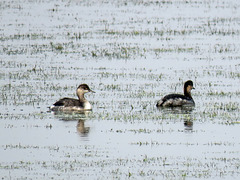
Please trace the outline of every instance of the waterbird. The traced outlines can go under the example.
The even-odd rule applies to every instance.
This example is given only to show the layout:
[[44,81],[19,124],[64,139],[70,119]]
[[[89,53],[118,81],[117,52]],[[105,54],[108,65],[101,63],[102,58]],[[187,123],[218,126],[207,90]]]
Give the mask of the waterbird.
[[193,82],[190,80],[189,80],[184,83],[184,95],[180,94],[170,94],[165,96],[160,100],[157,102],[156,106],[159,107],[169,107],[186,106],[194,106],[195,104],[195,103],[191,95],[191,90],[196,88],[193,87]]
[[92,107],[90,103],[85,99],[84,94],[90,92],[95,93],[95,92],[91,90],[87,84],[82,84],[80,85],[79,85],[76,91],[77,97],[78,95],[78,99],[68,98],[63,98],[53,104],[50,108],[53,111],[69,111],[86,110],[92,110]]

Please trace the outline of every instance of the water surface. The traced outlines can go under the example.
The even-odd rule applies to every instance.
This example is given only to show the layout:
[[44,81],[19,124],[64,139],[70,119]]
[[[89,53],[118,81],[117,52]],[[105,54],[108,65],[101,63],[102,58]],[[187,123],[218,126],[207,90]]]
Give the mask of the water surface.
[[[0,178],[5,179],[162,179],[238,179],[240,172],[239,167],[240,143],[238,138],[239,130],[239,79],[240,75],[239,36],[239,3],[234,1],[108,1],[40,1],[21,1],[0,1],[0,83],[1,87],[0,112]],[[86,82],[96,93],[87,95],[87,99],[93,104],[93,111],[89,113],[51,113],[47,108],[61,97],[75,97],[76,86]],[[178,109],[157,109],[154,104],[163,96],[169,93],[182,93],[183,83],[189,79],[193,80],[196,89],[191,93],[197,106],[190,111]]]

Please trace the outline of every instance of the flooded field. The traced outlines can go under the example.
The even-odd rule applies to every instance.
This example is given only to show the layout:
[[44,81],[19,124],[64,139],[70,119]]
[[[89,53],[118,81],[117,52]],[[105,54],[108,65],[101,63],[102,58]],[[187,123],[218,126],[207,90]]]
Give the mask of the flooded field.
[[[0,179],[238,179],[240,175],[240,141],[239,137],[240,121],[240,87],[240,3],[232,0],[197,1],[192,0],[128,1],[88,1],[72,0],[68,1],[56,0],[52,1],[42,0],[8,0],[0,2],[0,114]],[[76,88],[83,83],[88,84],[96,93],[86,95],[87,99],[92,103],[93,111],[86,113],[53,113],[47,108],[62,97],[76,97]],[[156,102],[163,96],[170,93],[183,93],[183,82],[190,79],[194,82],[195,89],[192,93],[196,106],[192,110],[174,109],[156,109]]]

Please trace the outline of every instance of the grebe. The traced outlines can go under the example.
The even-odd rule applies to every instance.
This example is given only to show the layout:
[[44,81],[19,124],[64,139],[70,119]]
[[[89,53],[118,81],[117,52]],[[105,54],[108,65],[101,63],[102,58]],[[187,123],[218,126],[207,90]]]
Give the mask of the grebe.
[[85,99],[84,94],[90,92],[95,93],[95,92],[91,90],[87,84],[81,84],[77,89],[76,94],[77,92],[78,99],[69,98],[65,98],[61,99],[53,104],[50,108],[53,111],[69,111],[86,110],[92,110],[92,107],[90,103]]
[[184,83],[184,95],[178,94],[170,94],[165,96],[160,100],[157,102],[156,106],[159,107],[168,107],[185,106],[194,106],[195,104],[195,103],[191,95],[191,90],[196,88],[193,87],[193,82],[190,80],[189,80]]

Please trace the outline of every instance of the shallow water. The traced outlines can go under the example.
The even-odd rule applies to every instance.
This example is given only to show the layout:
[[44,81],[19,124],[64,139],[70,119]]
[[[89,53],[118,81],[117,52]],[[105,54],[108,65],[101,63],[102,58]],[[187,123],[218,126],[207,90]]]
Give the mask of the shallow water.
[[[108,2],[102,1],[31,1],[0,1],[0,82],[1,86],[0,113],[0,178],[5,179],[133,179],[237,179],[240,175],[239,165],[240,143],[238,138],[239,130],[239,79],[240,75],[239,36],[239,3],[234,1],[112,1]],[[93,111],[88,113],[51,113],[47,108],[61,97],[75,97],[76,86],[86,82],[96,93],[87,95],[87,99],[93,104]],[[183,84],[188,79],[194,80],[195,89],[192,93],[197,107],[187,111],[180,109],[156,109],[155,104],[163,95],[174,92],[181,93]]]

